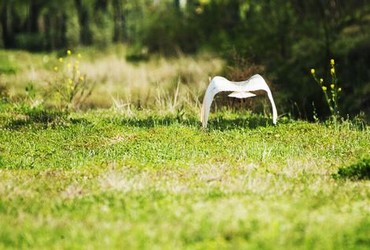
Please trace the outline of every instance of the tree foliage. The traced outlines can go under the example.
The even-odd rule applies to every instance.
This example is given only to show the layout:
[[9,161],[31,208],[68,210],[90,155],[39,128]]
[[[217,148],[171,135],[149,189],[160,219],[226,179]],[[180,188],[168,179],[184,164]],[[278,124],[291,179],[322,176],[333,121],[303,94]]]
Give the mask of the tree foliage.
[[169,55],[180,53],[193,53],[203,49],[215,51],[228,60],[229,65],[236,66],[235,54],[239,58],[245,58],[257,65],[263,65],[267,74],[280,94],[280,101],[289,111],[305,118],[311,118],[315,108],[324,116],[329,111],[322,108],[323,97],[319,88],[312,82],[309,73],[310,67],[316,67],[321,75],[328,71],[327,63],[332,57],[337,61],[338,78],[343,88],[343,113],[356,114],[361,110],[369,114],[370,110],[370,29],[370,2],[366,0],[316,0],[310,1],[288,0],[266,0],[262,1],[248,0],[74,0],[57,1],[37,0],[24,1],[19,0],[2,0],[0,4],[0,46],[7,48],[19,48],[31,50],[53,50],[81,45],[93,45],[104,47],[112,43],[121,42],[129,44],[133,55],[145,52]]

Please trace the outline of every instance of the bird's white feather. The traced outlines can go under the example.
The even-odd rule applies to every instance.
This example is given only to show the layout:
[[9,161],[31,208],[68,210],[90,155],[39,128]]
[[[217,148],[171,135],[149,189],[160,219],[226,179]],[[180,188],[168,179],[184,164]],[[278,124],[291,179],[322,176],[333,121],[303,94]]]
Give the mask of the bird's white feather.
[[269,87],[263,78],[258,74],[257,74],[252,76],[252,77],[245,81],[237,82],[230,81],[225,78],[220,76],[216,76],[211,80],[204,97],[202,106],[201,111],[201,120],[203,127],[207,127],[208,119],[211,105],[213,101],[215,95],[220,92],[233,92],[228,96],[239,98],[248,98],[257,95],[249,91],[255,91],[262,90],[266,92],[268,96],[271,103],[273,116],[273,123],[276,124],[277,120],[277,111],[273,97]]
[[240,98],[238,99],[248,98],[256,96],[256,94],[249,92],[233,92],[227,96],[237,98]]

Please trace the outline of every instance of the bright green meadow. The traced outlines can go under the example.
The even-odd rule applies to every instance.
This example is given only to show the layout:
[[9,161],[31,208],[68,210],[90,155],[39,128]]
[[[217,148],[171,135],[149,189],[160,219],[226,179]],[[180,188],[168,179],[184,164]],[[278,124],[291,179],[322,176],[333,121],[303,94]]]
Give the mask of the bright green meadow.
[[[11,65],[14,70],[4,76],[8,93],[0,102],[0,249],[370,249],[370,181],[365,179],[337,178],[338,170],[370,157],[370,126],[354,121],[346,121],[335,123],[311,123],[282,116],[274,127],[269,116],[254,112],[219,108],[211,114],[208,129],[202,129],[199,120],[199,105],[196,96],[203,91],[207,80],[195,91],[182,92],[176,79],[161,93],[147,91],[154,96],[147,100],[148,108],[134,108],[129,102],[136,103],[132,96],[139,95],[141,86],[125,100],[106,94],[98,101],[108,107],[107,100],[115,100],[111,108],[75,109],[64,110],[37,106],[36,99],[41,90],[32,95],[23,93],[23,98],[16,95],[29,81],[22,81],[30,70],[36,68],[48,75],[54,70],[43,56],[37,55],[32,62],[34,67]],[[107,78],[104,84],[107,93],[116,86],[114,80]],[[155,65],[169,68],[172,62],[157,61]],[[144,89],[152,89],[160,80],[149,81]],[[138,65],[125,73],[144,70],[143,65]],[[33,75],[32,83],[37,87],[40,76]],[[98,86],[90,98],[98,98]],[[95,78],[104,79],[97,69]],[[80,69],[93,67],[86,62]],[[208,71],[217,71],[218,63]],[[179,62],[189,64],[188,57]],[[150,105],[157,105],[158,109],[149,109]],[[192,74],[189,83],[198,76]],[[9,85],[12,80],[16,85]]]

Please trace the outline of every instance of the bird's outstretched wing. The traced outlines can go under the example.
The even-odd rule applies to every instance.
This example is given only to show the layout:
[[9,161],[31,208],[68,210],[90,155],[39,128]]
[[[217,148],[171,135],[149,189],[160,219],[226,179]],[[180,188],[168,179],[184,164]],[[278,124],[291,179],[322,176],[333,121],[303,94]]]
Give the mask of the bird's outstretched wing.
[[256,94],[249,92],[233,92],[227,96],[232,97],[240,99],[248,98],[256,96]]
[[213,101],[215,95],[220,92],[233,92],[228,96],[238,98],[247,98],[252,97],[257,95],[250,91],[255,91],[262,90],[266,92],[268,96],[272,106],[273,119],[273,123],[276,124],[277,120],[277,111],[273,97],[270,89],[264,79],[260,75],[256,74],[247,80],[239,82],[234,82],[230,81],[223,77],[217,76],[212,79],[207,89],[204,97],[202,106],[201,111],[201,121],[203,127],[207,127],[208,119],[211,105]]

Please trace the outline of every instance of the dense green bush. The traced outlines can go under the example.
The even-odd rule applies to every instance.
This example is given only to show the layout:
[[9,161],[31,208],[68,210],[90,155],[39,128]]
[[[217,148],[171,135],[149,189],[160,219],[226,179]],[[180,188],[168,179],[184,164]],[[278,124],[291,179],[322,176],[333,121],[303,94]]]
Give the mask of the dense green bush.
[[18,34],[15,38],[15,41],[16,47],[31,51],[37,51],[44,50],[46,47],[46,43],[44,35],[39,33],[20,33],[22,34]]
[[356,180],[370,180],[370,158],[366,158],[368,159],[363,159],[356,163],[352,165],[346,167],[342,167],[338,170],[337,174],[333,175],[337,178],[340,178]]

